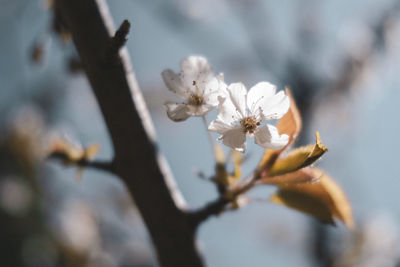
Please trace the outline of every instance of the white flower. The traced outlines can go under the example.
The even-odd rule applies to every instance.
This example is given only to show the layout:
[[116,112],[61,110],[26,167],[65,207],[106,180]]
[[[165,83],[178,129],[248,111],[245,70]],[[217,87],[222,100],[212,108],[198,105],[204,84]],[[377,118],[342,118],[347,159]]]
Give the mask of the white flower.
[[232,83],[227,89],[229,97],[219,97],[218,115],[216,120],[212,121],[208,127],[209,131],[217,132],[222,135],[218,138],[223,140],[223,144],[239,151],[244,152],[246,148],[246,134],[255,137],[255,143],[265,148],[278,149],[282,148],[288,143],[289,137],[285,134],[279,135],[277,128],[269,124],[262,125],[261,123],[268,120],[281,118],[288,110],[290,105],[289,97],[282,91],[276,93],[276,87],[268,82],[260,82],[251,88],[248,93],[243,83]]
[[218,76],[214,76],[211,67],[205,58],[200,56],[191,56],[181,61],[181,71],[178,75],[173,71],[169,69],[164,70],[162,73],[163,80],[167,87],[179,97],[186,101],[180,103],[172,102],[167,102],[166,104],[168,117],[175,121],[181,121],[185,120],[190,116],[203,116],[218,105],[218,96],[222,95],[226,95],[225,90],[226,86],[223,80],[223,74],[219,74]]

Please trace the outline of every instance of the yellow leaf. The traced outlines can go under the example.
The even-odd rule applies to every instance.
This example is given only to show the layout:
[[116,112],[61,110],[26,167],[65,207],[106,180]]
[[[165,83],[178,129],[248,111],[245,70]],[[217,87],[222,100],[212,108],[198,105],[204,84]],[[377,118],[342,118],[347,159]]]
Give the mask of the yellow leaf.
[[354,225],[351,206],[342,190],[337,183],[326,174],[318,169],[313,169],[314,174],[320,177],[319,181],[314,183],[284,184],[279,184],[280,190],[269,199],[275,203],[290,207],[313,216],[322,222],[327,223],[334,224],[334,218],[341,220],[348,228],[352,229]]
[[318,177],[314,171],[314,170],[309,167],[308,167],[289,173],[272,177],[268,176],[261,178],[259,183],[265,184],[278,185],[294,184],[303,183],[310,183],[317,182],[320,178],[320,174]]
[[231,153],[233,153],[232,158],[234,165],[234,170],[233,177],[236,179],[240,179],[242,174],[240,166],[243,162],[243,160],[242,153],[238,151],[235,150]]
[[335,224],[333,219],[332,214],[326,207],[323,202],[313,196],[301,193],[301,192],[289,190],[280,190],[279,192],[270,197],[271,202],[292,208],[315,217],[319,220],[324,223],[331,224]]
[[267,149],[263,155],[263,156],[259,164],[259,169],[262,170],[268,170],[274,163],[279,156],[281,152],[279,149],[279,151],[275,150]]
[[222,164],[226,163],[225,162],[224,153],[222,147],[219,145],[215,145],[214,147],[216,159],[217,163]]
[[73,144],[64,139],[54,139],[51,144],[48,153],[49,157],[53,157],[62,159],[65,165],[77,164],[81,161],[91,161],[98,152],[100,148],[100,145],[96,144],[90,146],[86,148],[81,147]]
[[314,145],[310,145],[298,148],[294,150],[285,158],[276,160],[268,172],[268,176],[272,176],[281,175],[287,173],[292,172],[310,165],[320,158],[328,149],[322,144],[318,132],[316,132],[316,142]]
[[95,154],[96,156],[100,149],[100,145],[98,144],[94,144],[84,149],[84,158],[86,161],[90,161],[94,159],[95,156]]
[[222,148],[220,146],[216,146],[215,148],[217,163],[215,168],[216,174],[213,178],[213,181],[220,185],[227,187],[234,185],[241,177],[242,174],[240,166],[242,164],[243,160],[242,153],[241,153],[237,151],[232,151],[232,159],[234,166],[234,171],[231,175],[226,169],[226,165],[224,161],[224,156]]

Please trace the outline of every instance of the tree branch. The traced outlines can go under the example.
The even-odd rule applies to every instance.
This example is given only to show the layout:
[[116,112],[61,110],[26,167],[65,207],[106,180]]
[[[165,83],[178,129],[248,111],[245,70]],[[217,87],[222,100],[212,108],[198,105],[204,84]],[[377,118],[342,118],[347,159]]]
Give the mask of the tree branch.
[[198,225],[206,220],[212,216],[221,214],[224,210],[226,206],[230,201],[222,197],[218,198],[212,202],[208,203],[205,207],[199,209],[199,210],[188,213],[191,223],[195,227],[199,226]]
[[108,161],[89,161],[83,160],[78,162],[77,161],[77,165],[82,167],[91,168],[108,172],[114,174],[115,174],[115,169],[114,171],[113,163]]
[[154,142],[155,138],[154,129],[142,95],[135,79],[126,49],[119,51],[115,65],[103,60],[109,56],[111,36],[114,32],[107,6],[103,0],[56,0],[56,13],[60,15],[71,33],[74,42],[79,54],[84,68],[100,107],[112,141],[115,157],[113,166],[116,173],[126,185],[136,204],[150,233],[152,240],[157,251],[159,261],[162,266],[188,266],[195,267],[204,265],[196,248],[195,239],[195,229],[184,211],[185,204],[179,191],[176,187],[164,158],[158,153]]
[[112,174],[116,174],[114,167],[112,162],[108,161],[88,161],[84,159],[80,160],[76,162],[68,162],[68,161],[64,155],[59,154],[55,154],[50,156],[49,159],[58,159],[63,161],[65,166],[75,166],[89,168],[95,169],[111,173]]

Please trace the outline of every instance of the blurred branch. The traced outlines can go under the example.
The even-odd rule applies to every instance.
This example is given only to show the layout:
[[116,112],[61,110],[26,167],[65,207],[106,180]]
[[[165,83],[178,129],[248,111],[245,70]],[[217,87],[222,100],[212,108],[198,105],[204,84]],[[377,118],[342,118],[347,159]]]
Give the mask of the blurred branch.
[[192,224],[196,227],[207,219],[212,216],[218,215],[225,211],[227,206],[231,204],[235,206],[239,197],[240,197],[253,188],[261,177],[259,176],[257,170],[255,173],[249,176],[242,181],[242,183],[238,184],[233,188],[229,190],[225,187],[220,189],[220,197],[213,201],[205,205],[204,207],[192,212],[187,213]]
[[81,159],[75,162],[70,162],[67,156],[67,155],[60,153],[54,153],[49,156],[50,159],[58,159],[63,161],[65,165],[69,165],[83,167],[92,168],[108,172],[114,174],[115,174],[115,170],[112,162],[110,161],[91,161],[84,158]]
[[113,30],[112,20],[105,2],[101,0],[57,0],[55,4],[56,14],[60,15],[70,31],[84,68],[98,102],[111,137],[115,155],[113,166],[115,172],[126,185],[138,208],[149,231],[158,254],[160,265],[173,267],[180,266],[204,266],[195,244],[195,228],[190,223],[183,209],[185,204],[179,190],[176,187],[165,160],[157,151],[153,126],[141,92],[135,79],[126,49],[114,50],[116,61],[111,63],[104,60],[109,56],[110,44],[113,39],[110,34]]
[[226,206],[230,201],[221,196],[215,200],[209,203],[204,207],[198,210],[188,214],[191,222],[195,227],[206,220],[210,217],[212,216],[221,214],[224,210]]
[[92,168],[108,172],[113,173],[115,173],[112,162],[106,161],[87,161],[83,160],[78,162],[77,161],[77,165],[83,167]]

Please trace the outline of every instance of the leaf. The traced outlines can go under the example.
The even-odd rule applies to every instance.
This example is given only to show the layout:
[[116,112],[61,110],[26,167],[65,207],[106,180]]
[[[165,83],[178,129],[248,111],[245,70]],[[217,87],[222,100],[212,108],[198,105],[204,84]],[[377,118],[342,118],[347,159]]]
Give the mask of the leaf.
[[315,174],[314,170],[309,167],[308,167],[289,173],[272,177],[268,176],[265,177],[260,179],[260,183],[264,184],[268,184],[281,186],[289,184],[309,183],[313,183],[319,181],[320,177]]
[[222,148],[220,146],[216,146],[215,151],[216,151],[217,165],[216,163],[215,169],[216,175],[211,179],[215,182],[220,185],[227,187],[231,186],[237,183],[237,182],[241,177],[242,174],[240,165],[242,164],[243,160],[242,154],[238,151],[233,150],[232,153],[232,160],[234,165],[234,169],[233,173],[229,173],[226,169],[226,165],[224,160],[224,156]]
[[243,157],[241,152],[234,150],[232,152],[232,159],[234,166],[234,171],[233,176],[236,180],[241,178],[242,174],[241,167],[240,167],[243,162]]
[[56,139],[52,141],[49,150],[49,157],[59,158],[62,159],[65,165],[70,165],[77,164],[81,161],[87,161],[85,162],[91,161],[98,152],[100,148],[100,144],[94,144],[89,146],[85,148],[75,145],[63,139]]
[[94,144],[84,149],[84,159],[87,161],[92,161],[94,158],[98,153],[100,149],[100,145],[98,144]]
[[318,132],[316,132],[316,142],[314,145],[310,145],[298,148],[294,150],[285,158],[276,160],[268,172],[268,175],[271,176],[281,175],[287,173],[292,172],[310,165],[320,158],[328,149],[321,143],[320,137]]
[[289,88],[286,88],[286,93],[290,99],[290,107],[287,113],[279,120],[277,124],[278,132],[281,134],[288,134],[289,138],[288,144],[280,150],[273,150],[267,149],[264,154],[259,164],[260,169],[269,169],[271,166],[279,156],[281,152],[294,143],[298,136],[302,128],[302,119],[294,98]]
[[286,184],[279,184],[279,191],[273,195],[270,199],[273,203],[284,205],[315,217],[316,218],[325,223],[334,224],[334,218],[341,220],[349,229],[353,229],[354,225],[351,206],[342,190],[337,183],[321,170],[317,169],[313,169],[314,174],[320,177],[319,181],[314,183]]
[[302,119],[294,98],[289,88],[286,88],[286,94],[289,96],[290,100],[290,108],[288,112],[278,121],[277,126],[278,130],[280,134],[287,134],[290,138],[287,146],[291,145],[297,138],[302,128]]
[[214,147],[214,151],[217,163],[220,164],[225,164],[225,161],[224,152],[221,146],[219,145],[215,145]]

